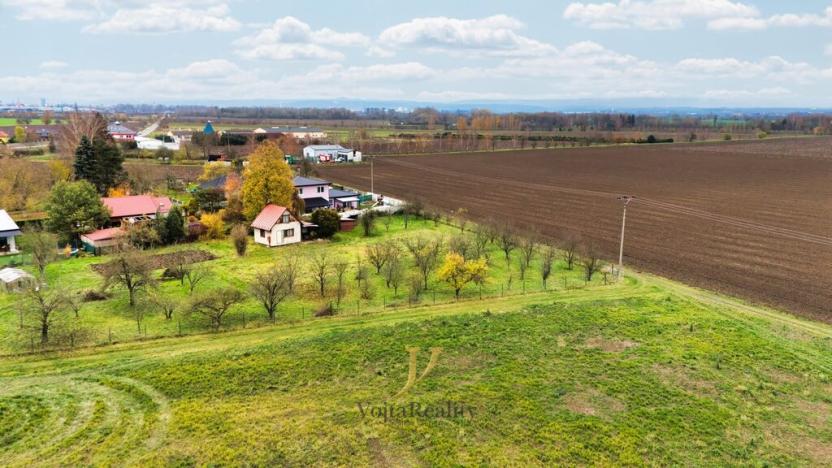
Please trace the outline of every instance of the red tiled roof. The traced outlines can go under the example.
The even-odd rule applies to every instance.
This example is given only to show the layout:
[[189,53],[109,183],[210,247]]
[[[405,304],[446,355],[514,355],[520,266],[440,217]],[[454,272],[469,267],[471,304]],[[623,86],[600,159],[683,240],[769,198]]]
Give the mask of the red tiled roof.
[[287,211],[287,208],[273,204],[269,204],[262,210],[251,224],[251,227],[266,230],[271,230],[278,222],[283,213]]
[[100,229],[84,235],[82,236],[92,241],[99,241],[113,239],[117,237],[125,234],[125,231],[119,227],[113,227],[115,228]]
[[102,203],[109,209],[111,218],[119,218],[132,216],[153,215],[158,211],[163,214],[168,213],[172,206],[171,200],[167,197],[155,197],[148,195],[140,195],[136,196],[132,196],[112,198],[101,198]]

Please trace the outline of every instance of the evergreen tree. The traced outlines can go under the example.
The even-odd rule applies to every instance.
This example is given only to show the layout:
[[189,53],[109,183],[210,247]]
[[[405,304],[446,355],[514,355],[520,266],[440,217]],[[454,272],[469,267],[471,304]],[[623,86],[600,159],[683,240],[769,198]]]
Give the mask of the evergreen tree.
[[165,219],[165,237],[163,237],[164,243],[171,244],[179,242],[184,239],[186,234],[184,224],[184,219],[180,209],[177,207],[173,207],[170,211]]
[[78,146],[75,151],[74,172],[75,170],[75,180],[86,180],[96,185],[94,180],[95,176],[95,169],[97,165],[96,156],[91,142],[86,136],[82,136]]
[[97,183],[94,183],[101,194],[106,194],[107,190],[117,186],[127,178],[122,166],[124,158],[119,148],[111,140],[98,137],[93,140],[93,146],[98,165],[97,170]]
[[76,149],[74,167],[76,180],[87,180],[94,186],[99,194],[105,195],[109,189],[115,187],[125,180],[126,175],[122,167],[123,156],[120,150],[111,140],[97,136],[90,142],[88,137],[82,136]]

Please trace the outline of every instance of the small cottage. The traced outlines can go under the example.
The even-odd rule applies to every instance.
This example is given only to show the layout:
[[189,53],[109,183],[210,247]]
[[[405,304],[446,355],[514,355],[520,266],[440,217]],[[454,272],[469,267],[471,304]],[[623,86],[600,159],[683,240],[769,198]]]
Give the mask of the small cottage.
[[0,255],[10,254],[14,254],[18,252],[15,240],[15,237],[21,234],[20,228],[18,226],[8,214],[5,210],[0,209]]
[[251,225],[254,231],[254,242],[271,247],[286,245],[301,242],[301,222],[291,214],[287,208],[273,204],[269,204],[260,212]]

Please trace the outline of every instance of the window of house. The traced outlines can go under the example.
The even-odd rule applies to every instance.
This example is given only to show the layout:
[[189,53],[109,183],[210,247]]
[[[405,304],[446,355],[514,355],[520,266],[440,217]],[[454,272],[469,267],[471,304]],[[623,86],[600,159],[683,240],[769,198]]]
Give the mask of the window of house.
[[298,193],[302,195],[303,193],[303,188],[301,187],[302,188],[298,188]]
[[284,213],[281,218],[281,223],[285,224],[288,223],[289,223],[289,215],[286,213]]
[[317,188],[317,192],[319,193],[323,193],[325,190],[326,189],[322,186],[318,186]]
[[286,229],[288,230],[284,230],[284,238],[289,237],[293,237],[294,235],[294,229]]

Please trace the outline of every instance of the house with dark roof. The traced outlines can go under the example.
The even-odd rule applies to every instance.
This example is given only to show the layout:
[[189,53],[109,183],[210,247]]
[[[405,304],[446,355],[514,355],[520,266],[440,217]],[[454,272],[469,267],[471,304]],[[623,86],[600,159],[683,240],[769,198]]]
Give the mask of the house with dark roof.
[[331,183],[325,180],[311,177],[295,176],[293,179],[293,183],[297,191],[298,195],[304,202],[305,207],[304,211],[308,213],[320,208],[328,208],[331,206],[330,195]]
[[18,226],[5,210],[0,209],[0,255],[13,254],[19,253],[18,252],[15,241],[15,237],[21,234],[20,228]]
[[300,242],[302,226],[300,221],[295,218],[287,208],[272,204],[268,204],[262,210],[251,224],[254,234],[254,242],[271,247],[286,245]]
[[356,192],[332,188],[329,190],[331,206],[337,210],[348,210],[357,209],[359,205],[359,194]]

